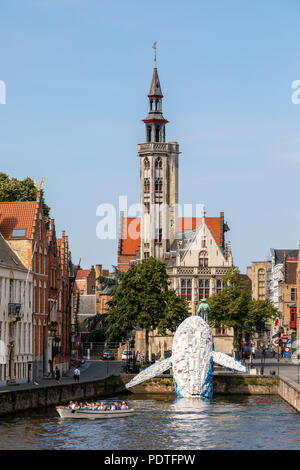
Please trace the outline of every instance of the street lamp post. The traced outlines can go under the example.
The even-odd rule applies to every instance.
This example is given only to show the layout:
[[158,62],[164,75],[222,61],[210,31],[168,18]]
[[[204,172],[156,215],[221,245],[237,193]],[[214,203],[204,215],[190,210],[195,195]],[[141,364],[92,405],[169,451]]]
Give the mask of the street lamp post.
[[261,365],[261,375],[265,374],[264,373],[265,362],[266,352],[265,346],[263,344],[262,350]]

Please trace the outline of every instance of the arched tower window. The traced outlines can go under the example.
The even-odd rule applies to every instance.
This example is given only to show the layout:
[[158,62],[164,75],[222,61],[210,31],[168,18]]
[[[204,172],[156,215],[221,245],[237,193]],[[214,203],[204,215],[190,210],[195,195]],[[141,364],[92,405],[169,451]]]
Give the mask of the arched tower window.
[[155,182],[155,191],[157,194],[157,192],[161,193],[163,190],[163,184],[161,179],[159,178],[160,179],[156,179]]
[[159,157],[158,157],[155,162],[155,168],[157,169],[161,169],[162,167],[162,159]]
[[147,128],[147,142],[151,142],[152,136],[152,129],[151,125],[148,125]]
[[145,193],[149,193],[150,191],[150,181],[147,177],[144,181],[144,191]]
[[155,140],[156,142],[160,142],[160,127],[158,124],[155,129]]
[[150,163],[147,157],[144,159],[144,169],[150,169]]

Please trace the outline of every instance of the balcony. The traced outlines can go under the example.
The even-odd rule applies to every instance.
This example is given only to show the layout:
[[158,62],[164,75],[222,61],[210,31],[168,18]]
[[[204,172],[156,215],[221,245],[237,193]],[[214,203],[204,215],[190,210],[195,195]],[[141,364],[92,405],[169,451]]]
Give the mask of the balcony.
[[145,154],[152,154],[150,153],[159,154],[163,154],[171,152],[174,153],[179,153],[179,147],[178,143],[172,142],[174,143],[156,142],[146,142],[148,143],[144,143],[138,144],[138,152],[140,155]]
[[20,320],[23,316],[23,314],[21,310],[21,303],[8,303],[8,313],[9,319],[18,320]]

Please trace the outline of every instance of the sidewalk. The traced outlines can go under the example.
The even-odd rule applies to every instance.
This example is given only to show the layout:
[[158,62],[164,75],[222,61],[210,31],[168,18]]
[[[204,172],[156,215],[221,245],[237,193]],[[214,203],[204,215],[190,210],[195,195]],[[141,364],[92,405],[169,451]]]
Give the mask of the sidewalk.
[[[0,393],[8,391],[25,390],[37,388],[45,388],[51,386],[68,384],[75,383],[73,376],[73,372],[75,367],[70,368],[65,375],[60,378],[60,382],[61,383],[57,384],[55,379],[51,378],[42,378],[37,380],[36,384],[33,382],[2,386],[0,388]],[[95,370],[93,376],[88,373],[89,370],[94,363],[87,361],[79,367],[81,373],[80,378],[80,382],[87,382],[98,378],[98,374],[95,375]],[[104,378],[103,374],[99,374],[99,379]],[[114,370],[113,369],[109,375],[113,374]]]

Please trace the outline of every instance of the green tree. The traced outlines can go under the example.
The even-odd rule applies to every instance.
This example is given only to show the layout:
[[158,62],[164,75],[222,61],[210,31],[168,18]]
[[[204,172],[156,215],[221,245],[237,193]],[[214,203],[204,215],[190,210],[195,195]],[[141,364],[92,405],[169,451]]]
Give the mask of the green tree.
[[231,267],[223,278],[223,290],[216,295],[209,297],[207,300],[211,308],[210,316],[210,324],[214,327],[225,326],[233,328],[234,332],[234,346],[237,346],[239,336],[253,335],[255,331],[260,333],[265,331],[267,321],[272,317],[277,314],[277,311],[268,300],[253,300],[247,282],[242,277],[237,267]]
[[189,315],[187,302],[183,299],[177,296],[176,292],[169,288],[169,280],[164,263],[153,258],[142,261],[140,265],[132,265],[128,271],[123,274],[121,282],[116,291],[112,299],[112,307],[109,311],[107,317],[109,327],[110,339],[116,339],[125,340],[131,332],[140,329],[144,329],[146,338],[146,353],[148,350],[148,344],[149,332],[157,329],[159,334],[166,334],[167,330],[174,332],[179,324]]
[[[33,180],[29,177],[22,180],[19,180],[13,177],[11,178],[6,174],[0,171],[0,202],[28,201],[35,201],[37,196],[37,189]],[[44,212],[45,222],[49,229],[50,217],[50,207],[45,203],[44,194],[43,190],[41,190],[42,200]]]

